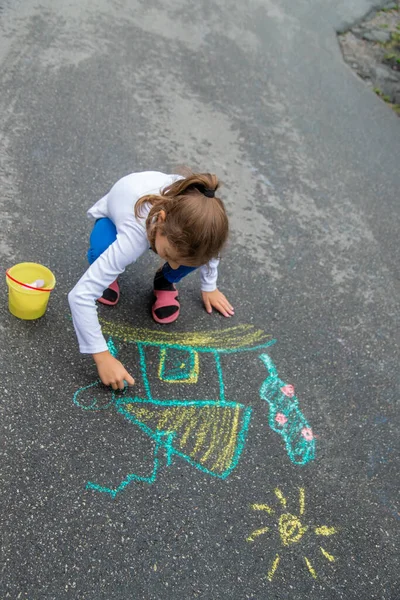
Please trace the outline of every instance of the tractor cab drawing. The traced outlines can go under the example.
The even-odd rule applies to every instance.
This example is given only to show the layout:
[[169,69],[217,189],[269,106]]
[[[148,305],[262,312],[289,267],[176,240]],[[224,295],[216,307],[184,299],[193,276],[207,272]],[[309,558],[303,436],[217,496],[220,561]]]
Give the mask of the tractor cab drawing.
[[[232,354],[255,352],[268,371],[268,376],[262,384],[259,391],[261,399],[269,404],[268,422],[271,429],[282,436],[288,456],[294,464],[304,465],[315,457],[315,442],[312,430],[300,410],[293,386],[285,384],[279,377],[276,367],[265,350],[275,343],[265,332],[250,325],[243,325],[218,331],[173,333],[127,327],[102,320],[102,328],[105,335],[109,336],[108,347],[113,356],[118,356],[118,344],[134,345],[137,350],[143,394],[130,396],[110,391],[110,400],[104,405],[99,405],[96,396],[96,388],[102,385],[99,380],[79,389],[74,395],[73,400],[76,405],[85,410],[102,410],[114,407],[116,411],[142,430],[154,442],[153,469],[147,478],[131,473],[115,488],[88,481],[87,488],[107,493],[114,497],[130,483],[136,481],[154,483],[163,460],[168,468],[176,458],[183,459],[200,471],[211,476],[224,479],[235,469],[245,446],[249,423],[252,415],[252,408],[226,397],[221,356]],[[198,398],[192,391],[198,383],[203,361],[211,357],[215,365],[215,398]],[[175,384],[185,385],[183,400],[168,392],[168,397],[159,397],[166,385],[174,389]],[[135,392],[137,386],[128,389]]]

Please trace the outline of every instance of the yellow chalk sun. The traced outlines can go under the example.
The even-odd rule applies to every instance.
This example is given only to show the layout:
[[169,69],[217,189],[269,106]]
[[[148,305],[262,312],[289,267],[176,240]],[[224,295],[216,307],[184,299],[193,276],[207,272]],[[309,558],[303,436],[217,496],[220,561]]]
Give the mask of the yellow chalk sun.
[[[298,516],[287,512],[282,512],[279,517],[278,522],[278,527],[280,539],[283,546],[286,547],[299,542],[306,532],[312,529],[311,527],[302,523],[300,517],[304,517],[305,509],[305,492],[304,488],[299,488],[299,505]],[[315,536],[330,536],[335,534],[337,530],[333,527],[322,526],[313,528]],[[280,561],[280,555],[276,554],[269,569],[267,577],[269,581],[272,581]],[[256,511],[265,511],[271,516],[277,511],[265,504],[254,504],[250,507]],[[247,539],[248,542],[253,542],[260,536],[268,531],[269,527],[263,527],[252,532]],[[286,511],[287,501],[279,488],[276,488],[274,492],[282,509]],[[305,564],[311,576],[316,580],[317,574],[308,557],[304,556]],[[330,562],[333,562],[337,559],[320,546],[320,550],[323,556]]]

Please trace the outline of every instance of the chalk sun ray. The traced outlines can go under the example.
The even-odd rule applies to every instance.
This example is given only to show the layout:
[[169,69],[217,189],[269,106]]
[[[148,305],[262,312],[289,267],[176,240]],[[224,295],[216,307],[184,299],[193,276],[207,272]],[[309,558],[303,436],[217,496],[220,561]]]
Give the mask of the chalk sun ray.
[[265,511],[269,514],[273,514],[275,512],[272,508],[265,504],[254,504],[250,507],[254,510],[261,511]]
[[320,548],[320,549],[323,555],[331,562],[335,562],[335,560],[336,560],[334,556],[330,554],[325,550],[321,547]]
[[313,567],[311,563],[307,557],[304,557],[304,559],[306,563],[308,569],[312,577],[315,579],[317,578],[317,576],[316,572]]
[[265,527],[256,530],[252,532],[252,534],[248,537],[246,541],[251,542],[253,542],[256,538],[265,533],[269,530],[269,527]]
[[277,487],[274,491],[276,496],[280,502],[283,508],[286,508],[287,502],[286,498],[283,495],[280,489],[278,488]]
[[278,567],[280,559],[279,555],[277,554],[274,560],[268,573],[267,577],[269,581],[272,581],[274,575]]
[[336,529],[334,527],[322,526],[321,527],[317,527],[314,531],[316,535],[325,536],[330,536],[335,534],[336,533]]

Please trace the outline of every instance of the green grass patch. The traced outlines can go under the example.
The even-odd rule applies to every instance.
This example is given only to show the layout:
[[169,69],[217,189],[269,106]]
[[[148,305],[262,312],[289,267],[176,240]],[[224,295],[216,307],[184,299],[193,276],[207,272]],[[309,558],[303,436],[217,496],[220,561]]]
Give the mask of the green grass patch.
[[390,96],[384,94],[380,88],[373,88],[373,91],[381,98],[386,102],[390,104],[391,100]]
[[388,61],[392,61],[393,59],[396,63],[400,64],[400,55],[396,53],[391,53],[389,54],[385,54],[383,58],[383,60]]

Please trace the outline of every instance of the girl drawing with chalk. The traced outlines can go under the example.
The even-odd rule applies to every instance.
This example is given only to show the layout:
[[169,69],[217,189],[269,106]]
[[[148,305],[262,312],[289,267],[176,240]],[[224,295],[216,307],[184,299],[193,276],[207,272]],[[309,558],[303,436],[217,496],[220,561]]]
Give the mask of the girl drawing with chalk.
[[127,175],[119,180],[87,213],[95,222],[90,238],[90,247],[88,252],[89,268],[68,295],[73,321],[81,352],[93,354],[101,381],[115,390],[124,388],[124,380],[130,385],[134,385],[134,380],[124,367],[109,351],[98,320],[96,301],[112,306],[117,304],[120,294],[118,278],[129,264],[133,263],[150,248],[166,262],[156,273],[154,279],[154,303],[152,307],[152,315],[155,322],[163,324],[171,323],[178,318],[180,309],[176,284],[184,277],[199,267],[202,298],[207,312],[211,313],[213,307],[228,318],[234,314],[233,308],[226,298],[217,288],[217,273],[219,254],[227,239],[228,233],[228,220],[223,203],[216,195],[219,185],[217,176],[206,173],[191,173],[186,177],[150,171]]

